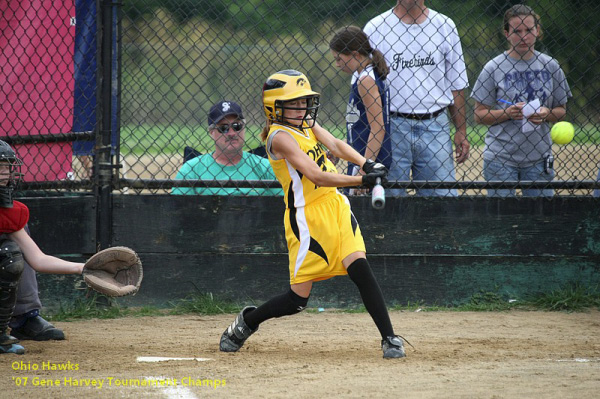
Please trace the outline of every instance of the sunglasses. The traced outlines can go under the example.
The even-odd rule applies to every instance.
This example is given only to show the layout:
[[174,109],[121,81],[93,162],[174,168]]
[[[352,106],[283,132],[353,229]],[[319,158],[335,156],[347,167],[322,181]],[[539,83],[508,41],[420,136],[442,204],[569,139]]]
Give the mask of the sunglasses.
[[222,134],[228,133],[231,127],[234,131],[237,132],[241,131],[244,127],[244,123],[240,122],[232,122],[234,123],[221,125],[216,125],[214,128],[220,132]]

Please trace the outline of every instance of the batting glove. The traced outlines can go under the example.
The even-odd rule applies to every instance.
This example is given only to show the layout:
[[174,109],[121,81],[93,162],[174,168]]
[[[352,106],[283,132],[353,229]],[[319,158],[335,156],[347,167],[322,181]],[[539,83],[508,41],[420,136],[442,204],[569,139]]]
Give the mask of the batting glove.
[[383,164],[375,162],[375,161],[368,159],[362,167],[362,170],[367,174],[369,174],[378,171],[385,171],[387,176],[387,169]]
[[362,176],[362,185],[372,189],[377,183],[377,179],[380,179],[380,184],[386,183],[388,181],[387,179],[388,171],[384,166],[383,170],[378,170],[367,174]]

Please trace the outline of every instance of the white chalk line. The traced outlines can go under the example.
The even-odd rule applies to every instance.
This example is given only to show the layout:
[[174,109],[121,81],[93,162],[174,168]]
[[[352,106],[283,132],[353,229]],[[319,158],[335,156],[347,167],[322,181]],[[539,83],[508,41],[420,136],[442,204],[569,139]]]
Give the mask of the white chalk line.
[[174,361],[192,361],[194,360],[199,362],[210,361],[214,359],[210,358],[196,358],[194,357],[190,358],[168,357],[146,356],[138,356],[136,360],[138,362],[151,362]]
[[[165,395],[167,399],[198,399],[190,389],[186,387],[179,385],[174,386],[170,385],[161,386],[157,385],[156,388],[162,388]],[[144,378],[149,381],[158,381],[156,382],[165,381],[171,381],[172,379],[165,377],[156,377],[148,376]]]
[[[157,386],[157,388],[162,388],[167,399],[197,399],[193,392],[188,388],[177,383],[177,385],[167,384],[161,386]],[[193,357],[189,358],[177,357],[142,356],[141,356],[136,357],[136,362],[148,362],[179,361],[194,361],[201,362],[214,360],[210,358],[199,358]],[[161,381],[171,382],[173,379],[165,377],[157,377],[149,376],[144,378],[147,380],[156,381],[160,382]]]
[[[144,377],[149,381],[164,381],[168,383],[164,385],[157,385],[157,388],[162,388],[167,399],[198,399],[196,395],[187,387],[182,386],[178,383],[175,385],[172,384],[173,379],[165,377]],[[135,360],[139,363],[150,363],[174,361],[189,361],[206,362],[214,359],[206,357],[177,357],[155,356],[138,356]]]
[[585,363],[589,363],[600,362],[600,359],[594,359],[578,358],[574,358],[572,359],[549,359],[550,361],[561,362],[566,362]]

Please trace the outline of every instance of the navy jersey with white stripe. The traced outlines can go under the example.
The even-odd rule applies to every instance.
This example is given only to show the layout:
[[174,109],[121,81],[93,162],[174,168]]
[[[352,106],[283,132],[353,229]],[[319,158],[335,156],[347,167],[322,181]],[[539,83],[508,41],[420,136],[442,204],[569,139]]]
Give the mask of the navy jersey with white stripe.
[[[378,86],[382,104],[383,119],[385,127],[386,134],[379,153],[375,161],[383,164],[389,169],[392,163],[389,119],[389,89],[386,81],[381,79],[374,69],[372,65],[368,65],[360,74],[354,74],[352,78],[350,98],[347,107],[346,118],[348,134],[348,143],[358,152],[364,156],[370,132],[370,127],[365,106],[358,89],[358,83],[361,78],[367,75],[372,77]],[[348,174],[353,174],[351,168]]]

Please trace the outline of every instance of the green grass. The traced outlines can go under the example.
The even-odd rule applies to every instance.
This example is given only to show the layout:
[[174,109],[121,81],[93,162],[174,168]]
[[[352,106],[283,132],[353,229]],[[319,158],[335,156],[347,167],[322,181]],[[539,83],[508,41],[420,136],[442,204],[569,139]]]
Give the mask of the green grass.
[[572,285],[549,292],[536,295],[528,299],[531,305],[538,309],[553,311],[581,311],[591,307],[600,308],[600,290],[598,287],[592,288],[588,288],[578,285]]
[[169,307],[165,308],[160,308],[152,306],[136,307],[124,307],[118,304],[118,299],[112,299],[96,294],[90,297],[84,298],[80,298],[67,304],[61,303],[58,309],[45,315],[50,321],[68,321],[92,319],[108,319],[124,317],[164,316],[169,315],[196,314],[202,314],[207,315],[236,313],[240,311],[242,307],[230,301],[215,298],[212,293],[191,295],[185,298],[169,303]]
[[101,319],[109,319],[128,316],[129,312],[116,305],[113,301],[100,295],[95,294],[87,298],[79,298],[72,302],[66,304],[61,302],[60,306],[56,312],[52,312],[46,315],[50,321],[70,321],[96,318]]
[[595,308],[600,310],[600,287],[584,287],[578,284],[568,284],[561,288],[550,291],[530,294],[520,298],[500,294],[497,290],[491,291],[480,291],[471,296],[467,302],[443,306],[429,305],[410,304],[406,306],[400,305],[392,307],[393,310],[415,311],[415,307],[423,311],[503,311],[514,310],[537,311],[555,311],[580,312]]
[[[155,125],[144,124],[126,126],[122,128],[121,153],[140,155],[146,154],[153,155],[183,153],[184,146],[190,146],[202,152],[212,151],[214,146],[212,140],[209,136],[205,127],[201,126]],[[591,125],[577,126],[573,144],[600,144],[600,127]],[[483,146],[487,127],[479,125],[469,127],[467,132],[471,146],[476,147]],[[258,125],[248,125],[246,135],[246,150],[258,147],[261,143],[259,137],[262,127]],[[345,127],[330,125],[323,126],[338,138],[345,139],[346,135]]]
[[199,294],[191,295],[181,300],[172,303],[173,309],[168,313],[177,315],[184,314],[205,314],[209,315],[231,313],[235,313],[240,311],[241,307],[230,301],[215,298],[211,292],[206,294]]
[[[454,312],[471,311],[506,311],[513,310],[536,311],[555,311],[580,312],[595,308],[600,310],[600,287],[586,287],[576,284],[570,284],[561,288],[547,292],[531,294],[523,298],[511,298],[496,291],[481,291],[474,294],[467,302],[448,305],[426,305],[422,302],[392,305],[389,310],[398,311],[450,311]],[[243,306],[232,301],[216,297],[210,293],[191,295],[183,299],[171,302],[167,308],[160,308],[149,306],[138,308],[129,308],[120,306],[117,300],[113,300],[97,295],[87,298],[80,299],[68,304],[62,304],[55,312],[45,315],[50,321],[69,321],[91,319],[108,319],[124,317],[160,316],[171,315],[196,314],[210,315],[221,314],[233,314],[239,312]],[[327,312],[358,313],[366,313],[366,308],[362,304],[354,307],[342,309],[326,309]],[[306,309],[310,313],[319,313],[318,307]]]
[[[126,126],[122,128],[121,135],[121,154],[128,154],[143,155],[174,154],[178,153],[183,154],[183,150],[185,146],[190,146],[201,152],[207,152],[212,151],[214,147],[214,143],[208,134],[207,129],[202,126],[157,125],[147,125]],[[261,143],[259,138],[261,127],[255,126],[247,126],[245,150],[258,147]]]
[[[596,145],[600,144],[600,127],[590,124],[587,125],[575,126],[575,135],[572,144],[580,144]],[[467,127],[467,136],[472,147],[479,147],[485,145],[485,137],[488,127],[481,125],[476,125]]]

